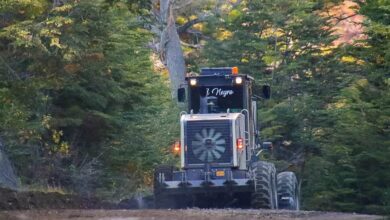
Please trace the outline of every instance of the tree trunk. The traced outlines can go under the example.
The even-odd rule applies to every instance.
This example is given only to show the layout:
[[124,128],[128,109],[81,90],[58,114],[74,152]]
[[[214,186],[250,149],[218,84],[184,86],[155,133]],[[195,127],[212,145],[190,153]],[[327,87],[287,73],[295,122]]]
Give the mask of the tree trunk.
[[160,42],[160,48],[159,48],[162,61],[166,66],[169,72],[170,81],[172,98],[176,100],[177,94],[177,89],[185,82],[185,78],[186,68],[185,64],[183,51],[181,47],[179,35],[177,31],[173,9],[173,5],[171,0],[160,0],[160,18],[162,22],[163,31],[162,32]]
[[0,186],[9,188],[13,189],[17,189],[20,187],[20,183],[9,160],[4,151],[4,148],[2,140],[0,138]]

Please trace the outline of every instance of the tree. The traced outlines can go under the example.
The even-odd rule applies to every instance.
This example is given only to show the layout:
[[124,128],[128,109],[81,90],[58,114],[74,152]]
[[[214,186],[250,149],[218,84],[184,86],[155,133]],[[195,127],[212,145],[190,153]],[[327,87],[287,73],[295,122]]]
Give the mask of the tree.
[[162,62],[167,68],[169,73],[171,89],[172,98],[176,100],[177,94],[177,90],[184,81],[186,69],[183,52],[181,46],[180,42],[180,38],[177,31],[175,15],[174,14],[174,1],[170,0],[159,0],[153,2],[154,10],[153,8],[155,22],[151,29],[157,34],[157,44],[153,46],[159,55]]
[[[354,46],[343,45],[336,49],[332,42],[338,37],[331,34],[334,23],[323,12],[333,5],[329,3],[324,4],[307,1],[243,1],[236,10],[232,10],[218,18],[221,22],[212,28],[218,31],[207,45],[203,53],[206,58],[201,60],[207,65],[224,66],[239,66],[243,73],[252,73],[262,83],[270,83],[273,89],[272,99],[264,103],[259,117],[262,125],[261,138],[273,141],[277,145],[273,156],[278,160],[279,170],[292,169],[298,171],[301,177],[304,207],[308,209],[354,211],[384,213],[388,203],[388,175],[380,168],[388,166],[386,160],[388,140],[387,126],[388,92],[387,77],[388,68],[387,61],[387,23],[382,21],[387,16],[382,16],[387,8],[375,1],[362,4],[362,11],[375,17],[381,24],[370,22],[371,28],[368,34],[367,43],[362,42]],[[378,173],[373,177],[375,168]]]
[[[107,195],[107,189],[115,185],[121,185],[128,190],[121,195],[130,193],[136,188],[149,182],[145,181],[151,176],[150,172],[158,161],[167,160],[167,149],[172,141],[176,128],[167,123],[176,113],[165,96],[168,90],[162,77],[153,73],[150,57],[152,52],[146,46],[152,36],[137,19],[137,10],[130,10],[126,1],[101,1],[68,1],[53,5],[45,1],[34,2],[26,1],[9,1],[2,3],[1,14],[7,17],[2,24],[3,28],[0,34],[1,78],[0,97],[8,103],[0,108],[1,133],[25,184],[35,184],[60,186],[79,193]],[[157,143],[147,130],[153,130],[157,136],[170,131]],[[165,121],[151,120],[157,117],[166,116]],[[149,157],[140,160],[139,156],[147,153]],[[126,169],[131,165],[137,168],[132,170]]]
[[[324,166],[319,166],[318,160],[313,158],[309,164],[318,164],[309,168],[308,172],[322,172],[326,175],[319,176],[315,179],[308,180],[308,184],[316,187],[309,187],[307,193],[316,195],[309,200],[310,208],[317,209],[350,211],[385,214],[389,214],[389,177],[388,173],[389,141],[388,123],[389,119],[389,90],[388,79],[389,65],[388,61],[389,31],[389,10],[386,1],[367,1],[359,3],[360,8],[358,12],[365,16],[365,30],[366,39],[357,42],[353,45],[343,45],[342,50],[342,59],[348,67],[349,81],[343,80],[343,86],[340,92],[328,106],[326,113],[327,117],[333,121],[325,127],[323,134],[318,140],[323,150],[320,160]],[[316,181],[321,181],[321,185],[315,185]]]
[[[152,14],[151,23],[149,20],[149,28],[155,35],[155,39],[149,44],[159,56],[160,60],[166,67],[170,76],[171,91],[173,99],[177,99],[177,90],[181,85],[185,83],[185,78],[187,66],[191,68],[192,60],[188,56],[189,51],[196,50],[202,46],[199,44],[192,44],[188,42],[192,37],[199,38],[200,32],[192,30],[193,26],[207,21],[209,17],[215,14],[219,14],[220,1],[200,0],[196,1],[190,0],[181,0],[177,1],[171,0],[154,0],[152,6]],[[183,47],[186,52],[185,54],[183,51]]]
[[[313,133],[317,126],[318,115],[332,95],[336,93],[335,82],[337,74],[334,70],[338,65],[329,47],[334,39],[329,28],[324,28],[330,25],[325,17],[320,16],[320,6],[310,1],[262,1],[243,1],[234,9],[221,16],[222,23],[212,28],[218,30],[214,39],[207,44],[204,53],[206,65],[219,66],[239,66],[240,72],[253,74],[260,84],[267,83],[272,86],[273,93],[272,101],[263,103],[264,107],[260,114],[263,128],[262,132],[263,138],[273,141],[281,148],[280,156],[286,155],[286,159],[292,156],[303,157],[305,152],[315,147],[313,143]],[[302,162],[302,158],[294,160]],[[329,68],[329,65],[333,65],[334,69]]]

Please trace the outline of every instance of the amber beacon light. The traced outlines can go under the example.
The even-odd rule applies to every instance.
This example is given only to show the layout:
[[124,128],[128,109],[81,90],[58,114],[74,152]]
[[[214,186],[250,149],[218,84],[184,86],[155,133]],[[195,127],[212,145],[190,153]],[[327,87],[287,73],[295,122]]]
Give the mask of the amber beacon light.
[[174,152],[175,154],[176,152],[176,154],[180,152],[181,147],[180,144],[181,146],[180,141],[176,141],[174,144],[173,148]]
[[233,75],[237,75],[239,71],[238,67],[232,67],[232,73]]

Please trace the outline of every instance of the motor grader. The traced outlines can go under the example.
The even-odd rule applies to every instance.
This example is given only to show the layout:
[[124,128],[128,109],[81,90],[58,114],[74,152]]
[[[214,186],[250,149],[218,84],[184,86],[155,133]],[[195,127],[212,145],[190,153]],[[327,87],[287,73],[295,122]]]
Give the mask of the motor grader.
[[261,88],[261,96],[254,96],[254,78],[246,74],[240,74],[237,67],[225,67],[223,68],[202,68],[199,75],[192,75],[186,76],[186,85],[178,90],[178,102],[185,102],[188,108],[186,112],[182,112],[180,116],[180,141],[175,144],[174,149],[180,156],[180,167],[161,165],[155,169],[154,178],[154,195],[156,208],[173,208],[198,207],[202,208],[219,207],[243,207],[277,209],[281,208],[299,210],[299,189],[297,179],[293,172],[277,172],[273,163],[261,160],[259,155],[273,147],[270,142],[260,143],[259,126],[257,122],[257,103],[270,98],[270,87],[266,85]]

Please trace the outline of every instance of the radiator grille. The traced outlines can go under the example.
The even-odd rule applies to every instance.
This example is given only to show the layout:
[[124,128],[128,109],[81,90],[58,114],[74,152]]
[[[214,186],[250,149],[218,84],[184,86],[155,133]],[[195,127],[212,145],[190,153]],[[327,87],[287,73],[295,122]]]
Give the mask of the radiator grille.
[[206,164],[204,163],[217,164],[232,164],[232,154],[231,131],[231,124],[229,120],[208,120],[206,121],[188,121],[186,127],[186,141],[187,149],[185,157],[187,165]]

